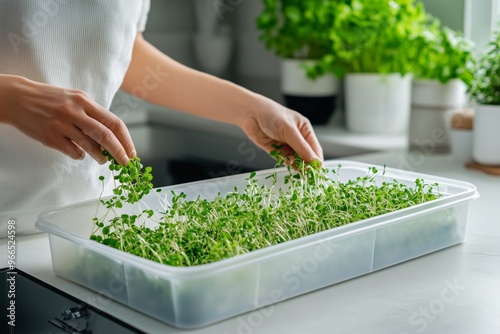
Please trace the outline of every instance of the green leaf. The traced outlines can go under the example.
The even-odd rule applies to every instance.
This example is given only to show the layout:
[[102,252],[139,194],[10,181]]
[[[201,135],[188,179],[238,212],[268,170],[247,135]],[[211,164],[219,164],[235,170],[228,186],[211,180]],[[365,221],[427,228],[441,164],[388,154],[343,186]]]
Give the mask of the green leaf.
[[472,96],[477,103],[491,105],[500,105],[500,23],[499,21],[498,29],[494,37],[488,46],[485,52],[481,55],[479,60],[475,69],[475,76],[470,91]]

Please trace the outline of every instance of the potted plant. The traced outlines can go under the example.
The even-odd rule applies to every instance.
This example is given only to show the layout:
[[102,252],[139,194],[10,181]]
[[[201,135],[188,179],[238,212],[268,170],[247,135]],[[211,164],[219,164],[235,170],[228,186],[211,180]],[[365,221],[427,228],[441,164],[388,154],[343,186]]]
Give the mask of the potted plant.
[[315,71],[314,75],[308,68],[316,67],[318,60],[329,53],[331,49],[331,42],[328,36],[328,29],[333,19],[333,9],[336,1],[332,0],[319,1],[315,0],[263,0],[264,7],[257,19],[257,27],[261,33],[260,38],[265,44],[266,48],[282,58],[281,73],[281,89],[286,106],[303,114],[314,124],[326,124],[334,112],[338,93],[339,80],[330,73]]
[[368,1],[352,0],[338,0],[333,8],[335,17],[327,32],[331,42],[331,51],[322,57],[319,69],[326,68],[340,76],[345,78],[345,100],[347,128],[352,131],[367,133],[402,133],[407,130],[410,111],[411,73],[413,69],[410,54],[411,47],[426,16],[422,5],[410,0],[372,0]]
[[464,107],[467,101],[467,91],[470,87],[474,76],[474,44],[460,33],[441,25],[440,21],[430,16],[429,21],[413,45],[414,54],[411,58],[415,60],[414,77],[412,85],[412,103],[409,132],[409,146],[425,146],[435,151],[449,151],[449,141],[448,128],[446,120],[447,115]]
[[500,133],[499,129],[500,125],[500,31],[497,31],[494,38],[489,44],[486,52],[480,57],[475,78],[472,85],[471,94],[477,104],[473,129],[473,157],[476,162],[486,165],[500,165]]

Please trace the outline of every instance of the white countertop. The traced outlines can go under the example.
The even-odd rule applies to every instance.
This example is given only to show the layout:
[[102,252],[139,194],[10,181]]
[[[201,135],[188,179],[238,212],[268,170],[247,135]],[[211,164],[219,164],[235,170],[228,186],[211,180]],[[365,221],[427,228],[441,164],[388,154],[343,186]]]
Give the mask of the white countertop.
[[[471,333],[492,334],[500,333],[500,239],[500,217],[497,212],[500,201],[500,177],[489,176],[477,171],[468,170],[454,162],[449,156],[429,155],[398,151],[390,153],[378,153],[350,158],[360,161],[410,170],[467,181],[476,184],[481,197],[471,203],[466,239],[464,243],[376,272],[309,293],[266,308],[266,312],[257,310],[196,331],[183,331],[162,324],[157,321],[98,295],[94,292],[58,277],[52,271],[48,237],[44,234],[17,238],[17,263],[19,268],[149,333],[325,333],[378,333],[382,334],[441,333],[467,334]],[[0,240],[0,267],[6,267],[6,240]]]

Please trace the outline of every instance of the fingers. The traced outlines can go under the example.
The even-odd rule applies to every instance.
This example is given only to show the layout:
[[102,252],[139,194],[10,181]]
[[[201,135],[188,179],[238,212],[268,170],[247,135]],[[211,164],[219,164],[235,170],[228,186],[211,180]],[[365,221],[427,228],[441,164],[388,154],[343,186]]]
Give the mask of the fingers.
[[323,150],[315,134],[312,126],[308,119],[296,112],[272,101],[270,104],[266,104],[267,108],[260,109],[245,120],[241,126],[244,131],[255,144],[264,150],[269,153],[274,150],[274,145],[283,145],[282,153],[287,157],[293,160],[295,152],[308,163],[315,161],[323,162]]
[[84,155],[86,151],[90,156],[100,164],[104,164],[107,160],[106,158],[102,153],[102,146],[90,137],[85,134],[81,129],[74,127],[74,131],[69,136],[73,145],[76,144],[79,150],[79,153]]
[[83,134],[95,142],[101,147],[109,152],[117,161],[119,163],[122,165],[126,165],[129,161],[129,156],[125,150],[124,146],[112,130],[104,125],[104,124],[95,119],[90,117],[87,117],[79,123],[78,126],[81,130],[82,136]]
[[286,141],[295,152],[303,159],[308,163],[312,162],[314,160],[323,161],[313,150],[307,141],[303,138],[301,134],[296,128],[287,134],[287,139]]
[[121,165],[127,164],[131,158],[136,156],[135,149],[130,135],[124,123],[115,115],[95,102],[92,98],[82,91],[63,88],[33,81],[20,77],[13,77],[9,80],[11,87],[9,96],[13,96],[6,103],[5,110],[13,110],[5,117],[4,122],[13,126],[28,136],[40,142],[46,146],[57,150],[74,159],[83,159],[85,152],[100,163],[104,163],[106,159],[102,154],[102,149],[106,149]]
[[[132,158],[136,156],[135,147],[129,132],[126,126],[122,120],[118,117],[112,113],[103,108],[96,104],[96,107],[98,112],[95,116],[93,113],[93,108],[86,112],[90,116],[94,118],[110,130],[119,143],[120,147],[119,151],[126,157],[128,163],[128,158]],[[97,141],[100,145],[111,153],[117,147],[112,147],[108,149],[107,144]],[[114,145],[116,143],[113,138]],[[106,134],[104,132],[104,137]],[[107,134],[109,136],[111,134]]]
[[[74,126],[66,128],[47,137],[41,141],[45,146],[53,148],[75,160],[82,160],[87,152],[89,155],[100,164],[104,164],[107,160],[105,156],[102,153],[103,147],[96,141],[79,128]],[[112,139],[106,139],[102,141],[105,142],[110,143],[110,149],[120,146],[116,138],[110,137]],[[112,135],[111,131],[106,129],[102,124],[94,120],[86,121],[86,123],[95,123],[94,126],[102,128],[102,131],[107,131],[109,137]],[[118,156],[116,152],[120,152],[115,150],[113,157]]]
[[318,159],[314,158],[312,159],[322,162],[324,161],[324,156],[322,147],[314,131],[312,126],[308,120],[307,122],[302,125],[304,126],[299,127],[299,130],[303,137],[315,154]]
[[54,146],[53,148],[68,156],[73,159],[78,160],[83,160],[85,156],[85,151],[71,140],[69,138],[65,138],[64,137],[62,146]]
[[113,114],[92,101],[85,106],[85,114],[78,121],[75,125],[81,130],[82,134],[77,136],[72,140],[88,153],[97,161],[102,164],[106,159],[102,156],[101,147],[106,150],[122,165],[126,165],[136,154],[135,148],[131,137],[123,121]]
[[285,129],[285,142],[305,161],[309,163],[315,160],[323,163],[323,151],[319,142],[309,121],[301,116],[298,116],[291,128]]

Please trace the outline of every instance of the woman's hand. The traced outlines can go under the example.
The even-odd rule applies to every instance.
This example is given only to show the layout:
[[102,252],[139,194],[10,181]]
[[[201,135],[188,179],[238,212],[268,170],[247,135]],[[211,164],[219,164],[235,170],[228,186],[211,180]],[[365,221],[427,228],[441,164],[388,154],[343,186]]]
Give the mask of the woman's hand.
[[136,155],[134,146],[127,128],[119,118],[98,104],[82,91],[66,89],[32,81],[22,77],[7,75],[0,75],[0,123],[10,124],[28,136],[40,142],[46,146],[57,150],[74,159],[83,159],[86,152],[100,164],[106,163],[106,159],[102,154],[102,149],[106,150],[121,164],[125,164]]
[[283,145],[283,152],[288,158],[293,159],[294,151],[308,163],[315,160],[323,163],[323,152],[309,120],[300,114],[281,105],[265,97],[257,95],[257,98],[260,102],[253,111],[247,114],[239,125],[250,139],[257,145],[268,153],[274,149],[273,145]]

